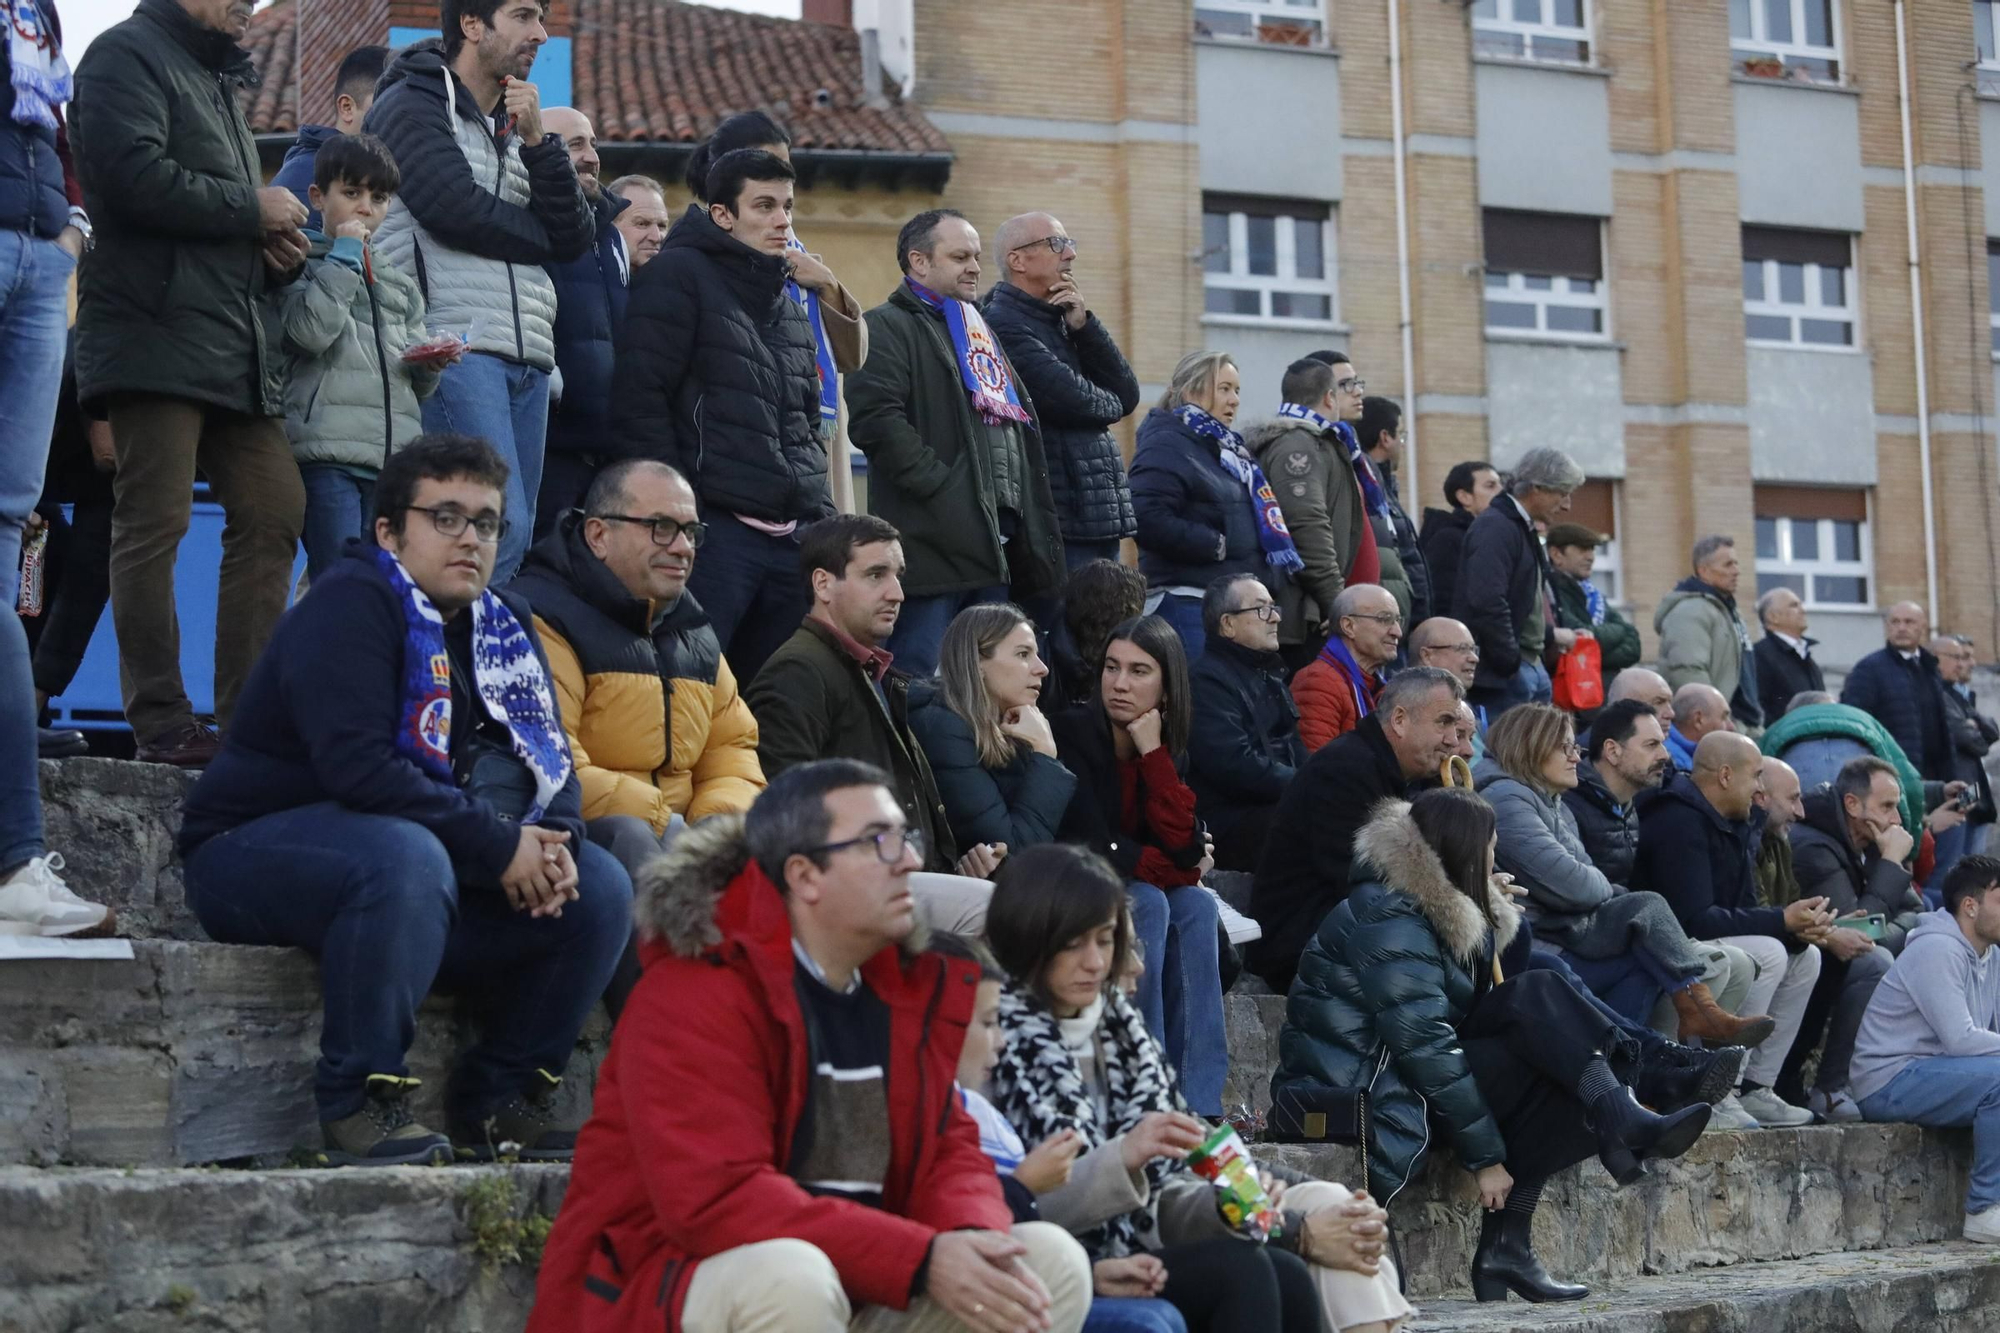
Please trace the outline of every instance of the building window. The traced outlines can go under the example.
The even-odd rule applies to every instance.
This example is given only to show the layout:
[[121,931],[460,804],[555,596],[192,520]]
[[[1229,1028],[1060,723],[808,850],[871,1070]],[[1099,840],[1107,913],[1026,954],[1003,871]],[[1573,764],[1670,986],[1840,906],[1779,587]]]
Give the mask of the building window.
[[1335,273],[1335,226],[1331,207],[1323,203],[1210,194],[1204,197],[1203,256],[1206,317],[1223,322],[1255,322],[1307,327],[1324,327],[1336,324],[1338,307]]
[[1590,58],[1590,36],[1585,0],[1474,0],[1472,8],[1474,51],[1479,55],[1586,64]]
[[1987,263],[1989,286],[1989,316],[1991,344],[1994,356],[2000,357],[2000,243],[1989,239],[1987,250]]
[[1488,336],[1549,338],[1587,341],[1604,339],[1608,330],[1607,294],[1602,262],[1602,223],[1596,218],[1487,209],[1483,215],[1485,254],[1485,325]]
[[1324,0],[1197,0],[1194,10],[1195,33],[1199,37],[1260,42],[1269,44],[1318,47],[1327,45]]
[[1866,490],[1795,486],[1757,486],[1754,493],[1757,579],[1761,592],[1783,585],[1799,594],[1809,609],[1868,609],[1872,604],[1872,552]]
[[1612,604],[1621,604],[1622,568],[1619,539],[1618,508],[1620,499],[1617,482],[1611,479],[1591,478],[1571,494],[1570,508],[1555,521],[1578,523],[1604,536],[1606,540],[1599,545],[1590,581]]
[[1731,51],[1736,69],[1755,76],[1822,82],[1836,82],[1841,73],[1835,0],[1730,0]]
[[1753,344],[1823,348],[1850,348],[1856,345],[1856,302],[1852,239],[1847,234],[1749,226],[1743,227],[1743,282],[1747,340]]

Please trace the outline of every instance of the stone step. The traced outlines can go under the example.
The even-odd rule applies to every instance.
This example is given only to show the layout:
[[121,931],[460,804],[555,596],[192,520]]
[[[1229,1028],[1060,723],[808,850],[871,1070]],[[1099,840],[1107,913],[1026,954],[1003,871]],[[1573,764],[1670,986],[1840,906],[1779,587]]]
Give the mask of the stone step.
[[[132,961],[16,960],[0,964],[0,1163],[163,1166],[266,1157],[321,1143],[311,1090],[321,1011],[317,965],[299,950],[140,939]],[[446,1073],[473,1038],[473,1025],[449,998],[433,997],[423,1009],[408,1065],[424,1082],[416,1108],[419,1118],[440,1129]],[[600,1013],[587,1029],[567,1072],[565,1095],[584,1107],[609,1034]]]
[[1505,1333],[1528,1328],[1537,1333],[1990,1333],[2000,1326],[2000,1256],[1992,1248],[1957,1242],[1706,1269],[1666,1277],[1634,1279],[1592,1294],[1582,1302],[1528,1307],[1516,1300],[1483,1305],[1460,1301],[1424,1302],[1409,1333]]
[[64,878],[79,895],[115,907],[128,938],[206,939],[186,904],[181,867],[175,848],[181,804],[197,775],[169,766],[91,757],[42,761],[39,765],[47,847],[65,858]]
[[0,1333],[266,1333],[270,1330],[340,1330],[345,1333],[511,1333],[523,1328],[532,1299],[541,1225],[558,1208],[569,1174],[564,1166],[497,1166],[316,1171],[0,1169]]

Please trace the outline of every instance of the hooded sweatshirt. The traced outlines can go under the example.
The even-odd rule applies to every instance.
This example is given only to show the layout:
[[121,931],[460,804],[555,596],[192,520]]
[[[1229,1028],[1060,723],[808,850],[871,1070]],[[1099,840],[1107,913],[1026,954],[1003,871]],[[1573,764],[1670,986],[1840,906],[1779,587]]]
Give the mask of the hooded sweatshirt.
[[1904,949],[1876,990],[1860,1025],[1850,1071],[1850,1092],[1858,1102],[1884,1089],[1915,1060],[1939,1057],[2000,1056],[2000,965],[1992,948],[1976,954],[1951,915],[1938,911],[1925,913],[1910,932]]

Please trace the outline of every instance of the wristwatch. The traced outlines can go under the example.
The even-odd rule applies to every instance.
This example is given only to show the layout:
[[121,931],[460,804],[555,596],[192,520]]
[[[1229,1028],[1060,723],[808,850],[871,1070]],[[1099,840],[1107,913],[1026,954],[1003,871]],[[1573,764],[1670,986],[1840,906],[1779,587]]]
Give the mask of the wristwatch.
[[78,229],[83,239],[83,250],[88,252],[94,249],[94,230],[88,215],[81,207],[73,206],[68,209],[67,224]]

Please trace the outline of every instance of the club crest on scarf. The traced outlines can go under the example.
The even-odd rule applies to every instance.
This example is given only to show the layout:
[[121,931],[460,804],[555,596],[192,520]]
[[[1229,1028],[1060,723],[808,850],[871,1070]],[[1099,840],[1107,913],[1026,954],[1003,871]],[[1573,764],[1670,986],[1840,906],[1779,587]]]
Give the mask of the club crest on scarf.
[[1285,576],[1302,571],[1305,565],[1293,542],[1280,505],[1260,466],[1250,455],[1241,436],[1205,410],[1190,402],[1173,409],[1176,417],[1198,435],[1217,443],[1219,463],[1249,492],[1256,520],[1259,540],[1267,564]]
[[12,119],[21,125],[32,125],[53,131],[58,128],[58,109],[72,98],[73,85],[70,67],[59,48],[52,19],[37,0],[6,0],[9,21],[8,42],[9,74],[14,96]]
[[942,311],[963,381],[977,411],[989,426],[1008,422],[1027,423],[1031,418],[1021,405],[1009,371],[992,332],[977,307],[965,301],[939,296],[911,278],[905,280],[909,291],[930,308]]

